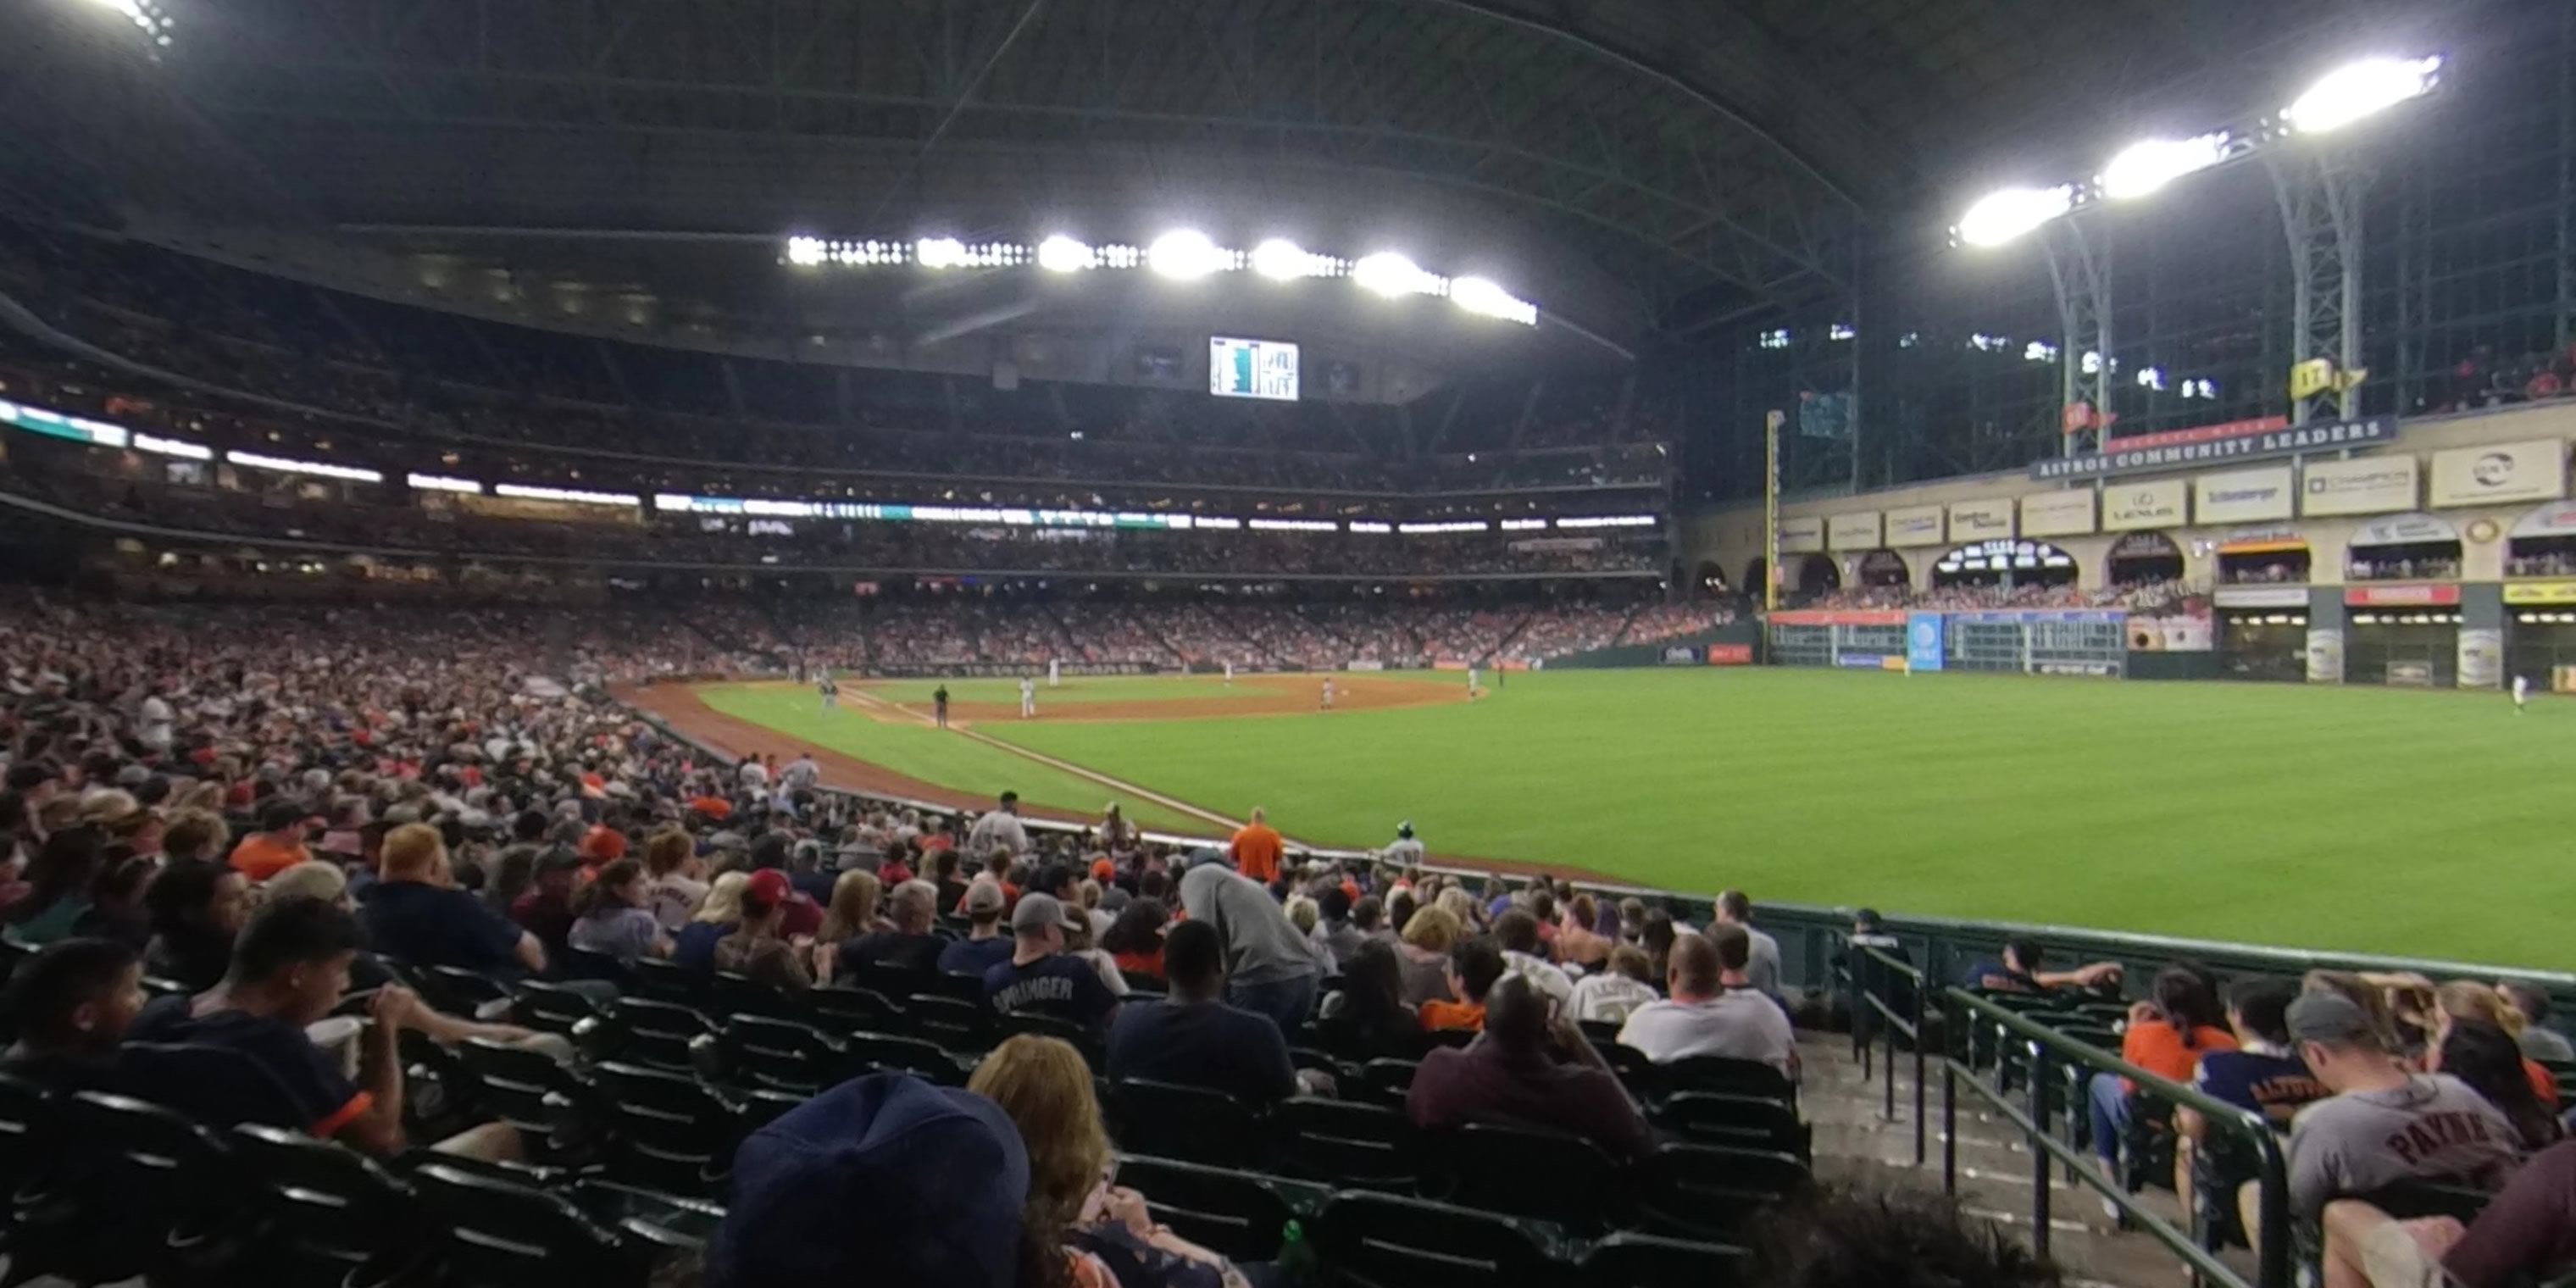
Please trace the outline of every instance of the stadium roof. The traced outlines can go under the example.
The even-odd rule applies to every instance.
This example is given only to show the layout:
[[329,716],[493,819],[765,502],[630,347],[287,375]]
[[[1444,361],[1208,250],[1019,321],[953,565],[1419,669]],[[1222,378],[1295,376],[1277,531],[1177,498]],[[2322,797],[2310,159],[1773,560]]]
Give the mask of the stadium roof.
[[[1188,221],[1260,234],[1284,223],[1310,245],[1399,245],[1419,258],[1488,272],[1551,310],[1636,337],[1850,295],[1868,244],[1900,247],[1940,224],[1958,195],[2012,165],[2035,165],[2136,130],[2162,108],[2259,103],[2290,67],[2394,35],[2403,0],[1355,0],[170,0],[179,25],[152,76],[130,67],[111,98],[83,76],[22,77],[0,120],[44,109],[87,124],[43,137],[93,154],[51,157],[134,195],[141,176],[278,217],[397,235],[500,236],[540,229],[774,239],[793,229],[843,236],[908,235],[927,224],[1027,238],[1062,229],[1109,241]],[[93,24],[103,45],[118,36],[113,11],[72,0],[33,0]],[[157,95],[178,115],[184,146],[140,108]]]

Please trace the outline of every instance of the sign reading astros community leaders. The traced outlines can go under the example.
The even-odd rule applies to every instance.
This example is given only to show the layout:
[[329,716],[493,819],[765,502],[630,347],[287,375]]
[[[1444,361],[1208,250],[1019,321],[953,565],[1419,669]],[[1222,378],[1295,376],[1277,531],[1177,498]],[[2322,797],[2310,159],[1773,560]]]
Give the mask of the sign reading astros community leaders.
[[2030,477],[2043,481],[2103,477],[2374,446],[2396,441],[2397,423],[2393,418],[2379,418],[2282,428],[2248,428],[2214,439],[2136,447],[2123,446],[2119,439],[2102,451],[2041,460],[2031,466]]

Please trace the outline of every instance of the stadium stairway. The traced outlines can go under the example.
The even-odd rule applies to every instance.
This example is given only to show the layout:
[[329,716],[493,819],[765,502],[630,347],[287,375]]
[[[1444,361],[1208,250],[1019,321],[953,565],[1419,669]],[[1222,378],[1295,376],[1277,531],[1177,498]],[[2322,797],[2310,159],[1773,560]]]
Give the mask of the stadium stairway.
[[[1913,1084],[1911,1055],[1899,1055],[1896,1118],[1882,1117],[1883,1083],[1862,1073],[1846,1035],[1802,1031],[1800,1106],[1813,1130],[1813,1169],[1821,1181],[1883,1189],[1918,1187],[1937,1191],[1941,1184],[1940,1087],[1936,1065],[1927,1089],[1927,1160],[1919,1170],[1913,1165]],[[2169,1288],[2184,1277],[2183,1264],[2145,1233],[2118,1231],[2094,1190],[2051,1169],[2050,1254],[2074,1281],[2128,1288]],[[1989,1113],[1972,1112],[1973,1099],[1962,1094],[1958,1117],[1959,1202],[1966,1212],[1995,1222],[2026,1242],[2032,1231],[2032,1154],[2013,1125]],[[2143,1201],[2165,1218],[2180,1224],[2185,1218],[2171,1191],[2149,1190]],[[2225,1259],[2251,1276],[2251,1255],[2235,1249]]]

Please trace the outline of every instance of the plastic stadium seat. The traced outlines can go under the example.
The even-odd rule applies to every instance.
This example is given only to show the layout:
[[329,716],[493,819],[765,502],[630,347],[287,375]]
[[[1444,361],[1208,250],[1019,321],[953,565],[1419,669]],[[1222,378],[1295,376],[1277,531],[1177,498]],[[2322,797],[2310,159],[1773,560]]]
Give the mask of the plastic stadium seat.
[[612,954],[567,946],[559,964],[561,976],[565,979],[603,981],[630,988],[635,984],[634,974],[625,963]]
[[410,1187],[355,1150],[278,1128],[248,1124],[234,1128],[231,1144],[259,1185],[269,1233],[257,1257],[256,1282],[303,1288],[363,1288],[407,1282],[422,1269],[432,1250],[432,1230],[420,1219]]
[[1295,1214],[1273,1185],[1259,1175],[1202,1165],[1126,1154],[1119,1159],[1117,1183],[1134,1188],[1146,1197],[1155,1221],[1170,1225],[1181,1237],[1239,1261],[1268,1261],[1278,1257],[1286,1225]]
[[440,1011],[459,1016],[474,1016],[487,1003],[506,1001],[512,996],[511,991],[497,980],[470,970],[449,966],[431,966],[416,971],[414,977],[424,998]]
[[1695,1242],[1623,1231],[1595,1243],[1581,1263],[1581,1282],[1588,1288],[1731,1288],[1744,1282],[1751,1256],[1745,1249],[1725,1244]]
[[1435,1202],[1360,1191],[1336,1193],[1312,1224],[1312,1240],[1341,1283],[1357,1288],[1551,1288],[1569,1281],[1569,1271],[1554,1261],[1528,1226],[1498,1215]]
[[979,1053],[990,1049],[994,1042],[994,1014],[980,1000],[970,1001],[939,994],[913,994],[904,1003],[915,1033],[952,1051]]
[[1797,1102],[1797,1088],[1784,1073],[1762,1062],[1721,1057],[1696,1056],[1657,1065],[1657,1081],[1664,1096],[1685,1092],[1707,1092],[1752,1096],[1775,1100],[1794,1107]]
[[1574,1134],[1503,1125],[1476,1124],[1423,1135],[1444,1200],[1473,1209],[1548,1221],[1575,1232],[1596,1232],[1609,1227],[1623,1200],[1621,1165],[1597,1145]]
[[736,1014],[726,1023],[719,1040],[727,1066],[736,1077],[763,1088],[810,1095],[838,1081],[848,1064],[847,1052],[840,1044],[810,1025],[751,1014]]
[[697,1066],[691,1048],[702,1039],[712,1040],[718,1027],[694,1008],[650,997],[622,996],[606,1012],[610,1034],[608,1055],[618,1060],[678,1072],[693,1072]]
[[941,972],[933,975],[933,986],[925,991],[979,1004],[983,1002],[983,990],[981,973],[962,972]]
[[757,1015],[796,1020],[807,1019],[808,1009],[799,998],[792,998],[780,989],[737,972],[718,971],[713,976],[708,1006],[711,1013],[722,1015]]
[[1684,1140],[1697,1143],[1783,1152],[1803,1159],[1809,1156],[1810,1131],[1790,1107],[1777,1101],[1756,1097],[1690,1091],[1672,1096],[1655,1106],[1652,1117],[1659,1127]]
[[1036,1012],[1018,1011],[1005,1013],[995,1018],[997,1040],[1025,1034],[1058,1039],[1072,1045],[1094,1071],[1106,1071],[1105,1043],[1101,1035],[1088,1027],[1059,1016]]
[[906,1032],[908,1019],[900,1008],[890,1000],[892,995],[861,987],[836,986],[812,989],[807,998],[811,1010],[810,1021],[827,1032],[848,1033],[861,1031],[892,1034]]
[[584,1114],[593,1102],[592,1090],[579,1076],[541,1052],[474,1037],[457,1048],[463,1066],[480,1084],[480,1102],[489,1113],[519,1130],[532,1156],[551,1158],[559,1140],[567,1146],[579,1137]]
[[1738,1231],[1745,1217],[1806,1190],[1813,1182],[1807,1169],[1796,1157],[1785,1153],[1669,1142],[1636,1166],[1630,1178],[1639,1229],[1686,1238],[1725,1239]]
[[658,1191],[696,1197],[719,1195],[747,1123],[742,1109],[693,1077],[612,1062],[600,1066],[594,1073],[612,1131],[609,1167],[612,1177]]
[[630,968],[635,980],[637,990],[646,997],[693,1006],[704,999],[708,982],[699,974],[668,960],[647,957],[638,959]]
[[592,1221],[564,1197],[435,1162],[415,1169],[412,1179],[422,1208],[444,1232],[441,1250],[445,1281],[485,1288],[561,1288],[578,1285],[612,1288],[641,1284],[643,1260],[629,1253],[614,1233]]
[[855,977],[843,980],[843,984],[874,992],[888,999],[906,997],[918,992],[940,992],[937,972],[911,969],[883,961],[868,961],[861,964]]
[[1583,1020],[1578,1022],[1577,1027],[1587,1040],[1606,1055],[1611,1048],[1618,1046],[1617,1039],[1623,1025],[1620,1021]]
[[552,982],[531,980],[522,983],[510,1006],[511,1021],[524,1027],[571,1037],[584,1021],[597,1019],[601,1008],[588,995]]
[[1381,1058],[1368,1061],[1361,1069],[1361,1076],[1353,1087],[1346,1089],[1352,1098],[1402,1109],[1420,1062]]
[[1423,1160],[1418,1130],[1402,1110],[1364,1103],[1299,1097],[1275,1105],[1269,1117],[1279,1169],[1297,1177],[1344,1187],[1411,1193],[1421,1173]]
[[887,1072],[907,1072],[942,1086],[964,1086],[966,1072],[956,1057],[936,1043],[922,1038],[856,1032],[844,1039],[852,1073]]
[[54,1125],[51,1092],[45,1086],[14,1075],[0,1072],[0,1193],[14,1192],[39,1172],[48,1159]]
[[65,1255],[48,1269],[77,1283],[101,1283],[145,1275],[157,1281],[204,1282],[236,1274],[250,1241],[259,1231],[254,1205],[260,1191],[238,1158],[219,1137],[173,1110],[124,1096],[84,1090],[57,1101],[63,1141],[78,1142],[82,1161],[68,1169],[68,1183],[52,1193],[69,1204],[56,1231],[70,1236],[59,1246]]
[[1126,1079],[1114,1083],[1112,1096],[1124,1133],[1118,1141],[1126,1152],[1226,1167],[1248,1167],[1258,1160],[1262,1144],[1260,1124],[1252,1110],[1232,1096],[1211,1089],[1148,1079]]

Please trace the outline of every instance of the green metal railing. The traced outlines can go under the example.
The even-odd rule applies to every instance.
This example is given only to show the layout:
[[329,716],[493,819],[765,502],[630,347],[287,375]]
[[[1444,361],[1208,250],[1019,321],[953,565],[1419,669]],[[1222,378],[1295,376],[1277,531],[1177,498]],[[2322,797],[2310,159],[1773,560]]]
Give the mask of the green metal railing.
[[[1926,1039],[1925,984],[1921,970],[1871,947],[1845,943],[1850,952],[1845,970],[1855,1058],[1861,1063],[1864,1079],[1877,1075],[1882,1083],[1882,1117],[1891,1122],[1896,1119],[1898,1038],[1903,1036],[1913,1055],[1913,1163],[1919,1167],[1927,1161],[1927,1103],[1928,1043]],[[1883,1049],[1875,1060],[1861,1018],[1864,1013],[1876,1015]],[[1902,981],[1911,997],[1911,1007],[1899,1008],[1885,1000],[1893,983]]]
[[[2129,1221],[2172,1251],[2202,1280],[2234,1288],[2292,1288],[2292,1260],[2285,1144],[2260,1114],[2218,1101],[2189,1086],[2174,1082],[1955,986],[1940,992],[1945,1045],[1942,1058],[1944,1190],[1957,1193],[1957,1105],[1962,1087],[2022,1132],[2032,1151],[2032,1243],[2043,1256],[2050,1250],[2051,1162],[2063,1165],[2069,1178],[2097,1191]],[[2257,1228],[2248,1232],[2255,1246],[2257,1270],[2250,1281],[2208,1249],[2196,1204],[2190,1231],[2176,1226],[2138,1201],[2115,1178],[2103,1176],[2081,1149],[2057,1138],[2053,1129],[2055,1073],[2059,1064],[2130,1078],[2140,1093],[2199,1114],[2210,1129],[2246,1140],[2257,1162]],[[2028,1043],[2028,1107],[2019,1106],[1960,1055],[1961,1038],[1973,1024],[1992,1024]]]

